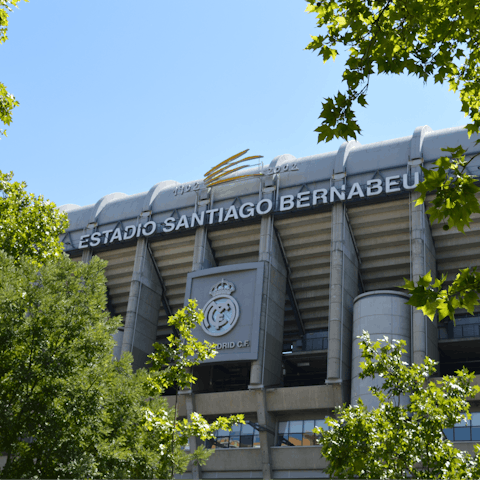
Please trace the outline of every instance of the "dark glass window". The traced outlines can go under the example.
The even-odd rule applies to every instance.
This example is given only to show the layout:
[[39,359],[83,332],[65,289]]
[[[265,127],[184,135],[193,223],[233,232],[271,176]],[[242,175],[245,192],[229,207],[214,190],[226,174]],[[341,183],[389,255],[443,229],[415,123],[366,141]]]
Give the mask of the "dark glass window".
[[234,425],[231,432],[224,430],[218,430],[215,434],[215,439],[206,441],[205,444],[206,448],[210,448],[214,449],[219,448],[244,448],[253,447],[260,448],[260,441],[258,433],[252,426],[247,424],[243,425],[239,424],[240,425]]
[[466,419],[454,425],[454,428],[445,429],[444,433],[447,439],[453,441],[457,442],[462,441],[480,441],[480,412],[472,412],[470,421]]
[[320,419],[316,420],[309,420],[287,421],[279,422],[278,427],[278,432],[276,446],[311,446],[317,444],[318,437],[319,436],[313,433],[313,429],[318,426],[326,428],[325,421]]

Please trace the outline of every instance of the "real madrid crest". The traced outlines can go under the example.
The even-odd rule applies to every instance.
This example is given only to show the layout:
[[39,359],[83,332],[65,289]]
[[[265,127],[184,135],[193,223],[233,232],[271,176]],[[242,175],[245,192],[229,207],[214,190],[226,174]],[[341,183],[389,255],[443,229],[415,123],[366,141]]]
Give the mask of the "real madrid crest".
[[222,280],[213,286],[209,292],[212,297],[205,305],[203,309],[204,313],[204,319],[201,324],[202,329],[210,336],[220,336],[224,335],[233,329],[238,320],[240,312],[239,306],[237,302],[231,295],[235,290],[234,283]]

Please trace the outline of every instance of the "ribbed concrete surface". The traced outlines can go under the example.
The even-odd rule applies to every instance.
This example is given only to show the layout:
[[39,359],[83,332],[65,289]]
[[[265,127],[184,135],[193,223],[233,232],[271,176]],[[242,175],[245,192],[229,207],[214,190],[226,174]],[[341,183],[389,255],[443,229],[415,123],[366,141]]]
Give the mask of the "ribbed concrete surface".
[[129,295],[135,257],[136,247],[130,247],[126,248],[101,252],[96,255],[104,260],[109,261],[105,272],[107,279],[107,285],[110,301],[115,315],[122,315],[124,318],[127,308]]
[[410,243],[409,200],[407,196],[407,198],[374,204],[348,208],[348,214],[361,259],[361,275],[364,283],[365,291],[394,288],[404,283],[402,278],[410,276]]
[[[166,288],[166,295],[173,315],[179,309],[183,308],[187,277],[187,274],[192,270],[192,266],[195,236],[191,235],[188,236],[164,240],[150,243],[154,258]],[[159,340],[166,337],[172,333],[172,329],[167,324],[168,316],[163,307],[160,310],[157,333]]]
[[[276,220],[275,225],[279,233],[291,271],[291,279],[295,295],[306,330],[312,330],[327,326],[328,321],[330,264],[331,218],[331,212],[324,212],[311,215],[299,216]],[[290,333],[298,331],[290,302],[286,301],[284,333]]]

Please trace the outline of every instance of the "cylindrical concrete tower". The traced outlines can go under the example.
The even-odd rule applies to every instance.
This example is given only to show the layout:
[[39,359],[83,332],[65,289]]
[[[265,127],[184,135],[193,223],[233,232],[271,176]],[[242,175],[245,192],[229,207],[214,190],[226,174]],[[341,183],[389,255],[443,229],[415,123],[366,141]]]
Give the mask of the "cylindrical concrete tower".
[[380,379],[359,379],[361,356],[361,352],[358,346],[359,342],[358,338],[364,330],[368,332],[372,340],[382,339],[385,335],[390,339],[405,340],[407,344],[406,348],[407,352],[403,361],[410,362],[411,332],[411,307],[405,303],[409,298],[408,294],[396,291],[380,290],[365,293],[356,297],[354,301],[353,326],[351,404],[357,404],[359,397],[369,407],[377,407],[378,403],[368,390],[371,385],[380,385]]

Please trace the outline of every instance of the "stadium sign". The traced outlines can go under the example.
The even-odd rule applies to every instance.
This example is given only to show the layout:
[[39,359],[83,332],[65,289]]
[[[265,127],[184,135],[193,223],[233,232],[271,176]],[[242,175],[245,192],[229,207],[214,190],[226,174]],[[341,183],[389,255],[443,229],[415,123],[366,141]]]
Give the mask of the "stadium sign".
[[[158,232],[166,233],[208,225],[217,224],[232,220],[247,219],[258,215],[262,216],[271,213],[274,209],[274,204],[270,198],[264,198],[257,203],[247,202],[237,208],[234,204],[228,208],[213,208],[198,212],[193,212],[189,215],[183,214],[180,218],[168,217],[161,225],[152,220],[142,224],[126,226],[123,230],[119,227],[112,229],[84,235],[80,237],[78,248],[82,249],[110,244],[117,242],[130,240],[136,237],[148,237]],[[412,190],[419,184],[419,174],[415,171],[414,182],[409,184],[408,174],[389,176],[384,179],[370,179],[363,186],[356,182],[347,191],[345,185],[300,192],[295,195],[284,195],[279,197],[278,211],[283,212],[295,209],[299,210],[324,204],[330,204],[340,201],[375,197],[383,193],[391,194],[407,190]]]

